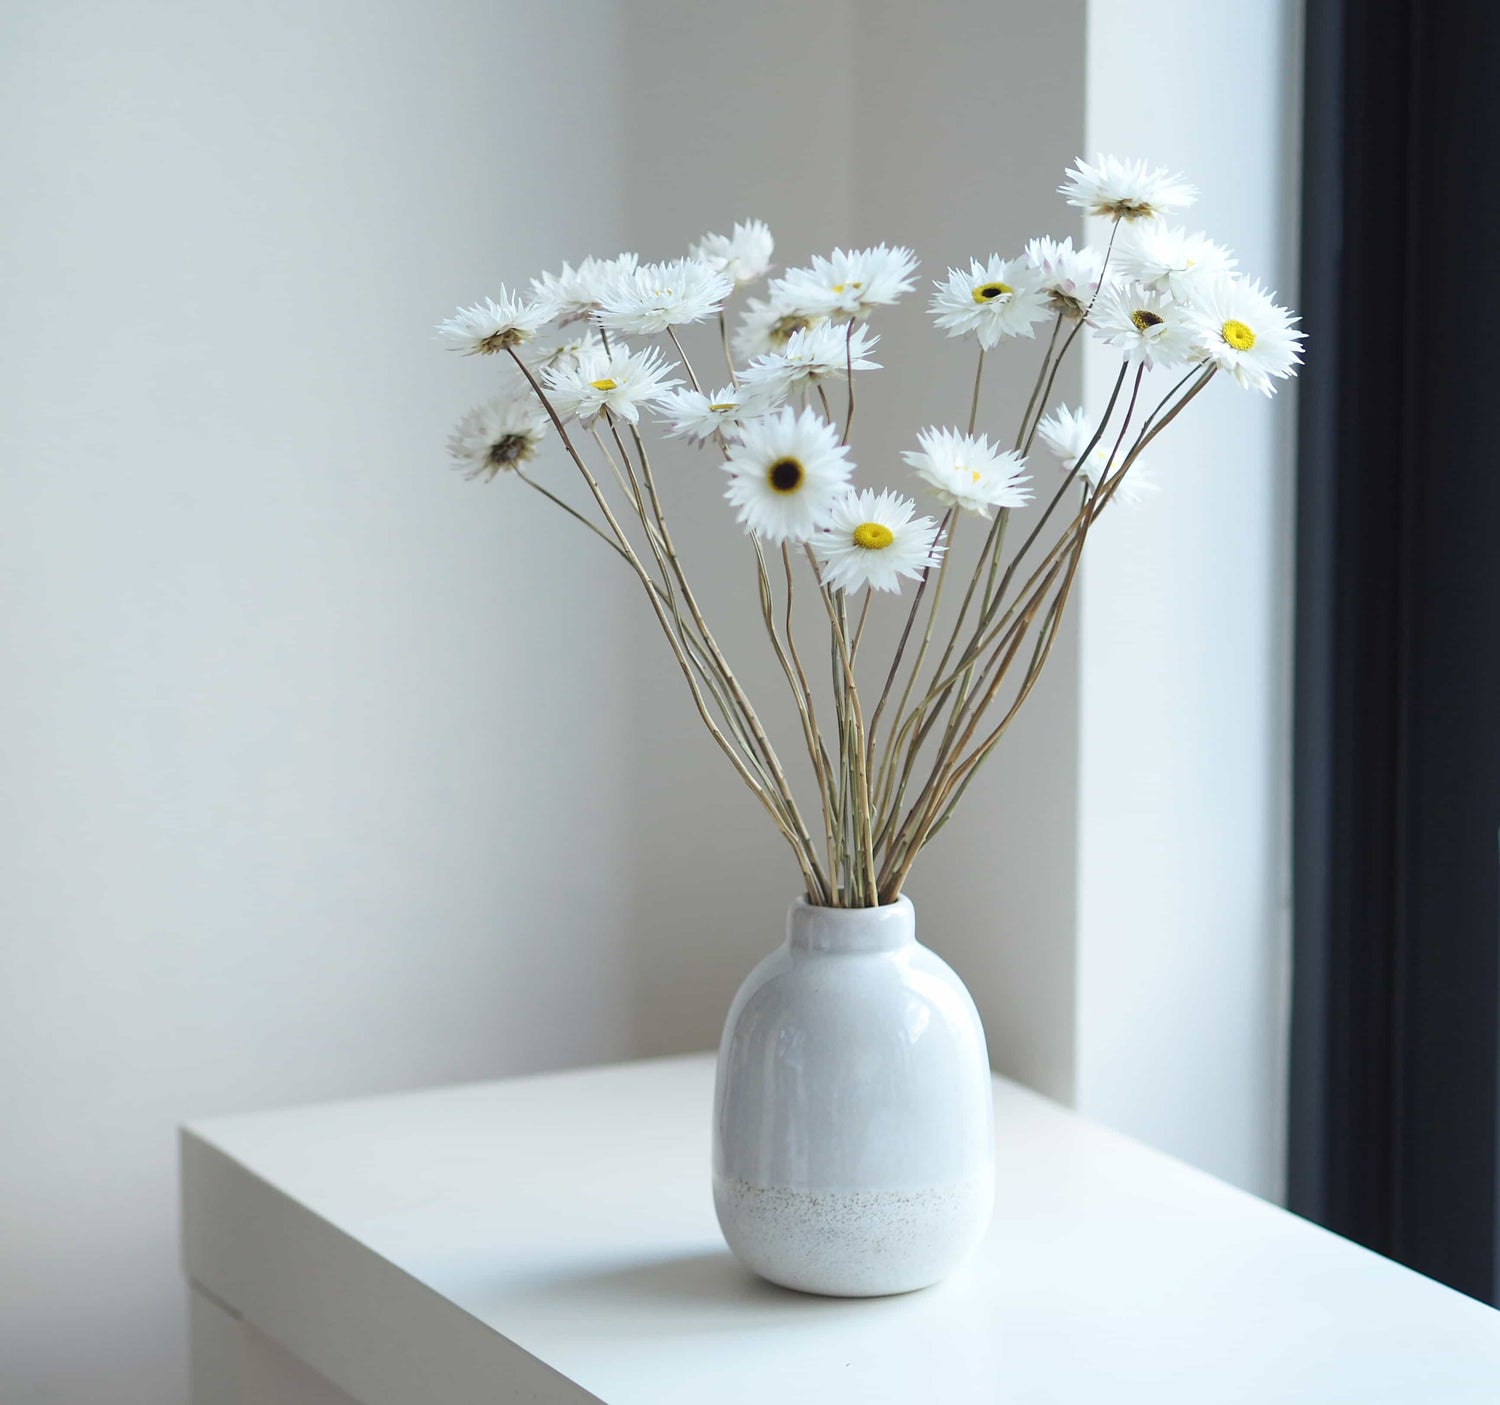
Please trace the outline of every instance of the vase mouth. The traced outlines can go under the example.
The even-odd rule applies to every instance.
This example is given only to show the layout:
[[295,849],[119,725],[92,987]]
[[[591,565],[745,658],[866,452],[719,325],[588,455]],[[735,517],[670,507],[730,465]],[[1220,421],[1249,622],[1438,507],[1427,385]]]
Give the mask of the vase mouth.
[[812,904],[804,897],[797,898],[790,907],[787,924],[788,941],[792,948],[831,953],[856,953],[894,950],[916,944],[915,909],[909,898],[902,895],[893,902],[873,907],[839,908]]

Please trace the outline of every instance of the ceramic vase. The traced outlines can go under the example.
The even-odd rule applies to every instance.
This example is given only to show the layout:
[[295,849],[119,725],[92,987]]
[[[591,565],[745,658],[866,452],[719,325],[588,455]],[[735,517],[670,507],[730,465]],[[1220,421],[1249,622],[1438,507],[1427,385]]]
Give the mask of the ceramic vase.
[[987,1229],[993,1198],[993,1102],[985,1036],[973,999],[951,967],[916,939],[914,907],[905,899],[868,909],[833,909],[796,901],[789,914],[786,940],[751,972],[732,1003],[719,1051],[714,1111],[713,1182],[718,1219],[732,1252],[754,1273],[789,1288],[832,1296],[876,1296],[920,1289],[945,1277],[976,1245]]

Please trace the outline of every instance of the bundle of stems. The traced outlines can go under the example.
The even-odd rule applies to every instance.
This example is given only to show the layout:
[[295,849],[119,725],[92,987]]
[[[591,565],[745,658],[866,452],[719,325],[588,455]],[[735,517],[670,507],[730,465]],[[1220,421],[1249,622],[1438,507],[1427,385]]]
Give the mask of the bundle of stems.
[[[1055,644],[1090,530],[1140,456],[1214,376],[1215,366],[1195,366],[1146,412],[1139,399],[1145,367],[1122,365],[1099,428],[1018,546],[1005,553],[1012,508],[996,511],[940,650],[936,646],[959,509],[949,507],[941,531],[950,549],[916,586],[893,657],[861,686],[858,662],[872,591],[851,602],[845,591],[822,584],[810,552],[783,543],[773,557],[751,536],[763,624],[795,705],[816,790],[822,833],[815,838],[766,727],[704,616],[675,541],[641,429],[604,409],[582,445],[517,347],[507,351],[551,421],[598,514],[586,516],[518,467],[518,476],[605,541],[635,574],[671,649],[704,726],[791,847],[812,904],[861,908],[895,901],[918,856],[944,825],[1031,693]],[[807,587],[828,624],[833,719],[819,723],[816,694],[793,630],[799,565],[811,571]],[[1084,322],[1064,336],[1059,312],[1014,442],[1017,453],[1029,453],[1052,385]],[[1104,471],[1093,484],[1080,470],[1108,434],[1112,440]],[[985,355],[979,350],[968,430],[977,424]],[[855,410],[854,377],[847,377],[843,423],[847,443]],[[671,337],[696,389],[701,384],[674,332]]]
[[[748,304],[734,357],[723,305],[734,289],[764,276],[770,266],[771,232],[758,221],[701,241],[690,258],[640,267],[632,254],[537,279],[533,301],[507,295],[462,311],[438,330],[466,351],[508,356],[517,374],[511,396],[470,413],[452,443],[475,477],[510,471],[604,543],[637,579],[709,734],[792,850],[810,903],[862,908],[896,901],[922,850],[940,833],[1034,690],[1059,638],[1089,534],[1152,444],[1223,369],[1238,385],[1268,394],[1301,360],[1294,315],[1236,272],[1228,249],[1165,222],[1196,195],[1183,179],[1142,163],[1106,157],[1077,164],[1060,190],[1074,206],[1110,223],[1102,251],[1039,238],[1016,260],[993,257],[939,283],[931,306],[939,326],[978,342],[966,430],[924,431],[922,454],[905,454],[947,512],[913,521],[914,501],[854,491],[846,458],[856,415],[856,373],[872,368],[868,314],[910,288],[916,261],[905,248],[840,252],[771,281],[768,301]],[[639,418],[644,406],[721,456],[748,540],[764,632],[795,709],[807,770],[800,795],[756,705],[709,624],[681,553]],[[1041,356],[1009,451],[979,435],[988,351],[1003,339],[1032,338]],[[1085,327],[1122,358],[1097,427],[1065,408],[1048,414],[1056,384]],[[678,327],[715,318],[729,384],[711,396],[679,339]],[[526,470],[550,424],[583,485],[576,503]],[[1067,470],[1055,490],[1031,504],[1020,472],[1040,435]],[[896,640],[888,653],[865,642],[874,598],[896,599],[901,579],[912,583],[904,612],[870,636]],[[542,326],[587,323],[582,338],[538,352],[533,337]],[[810,657],[799,643],[798,616],[827,629],[827,648]],[[984,527],[963,568],[953,548],[963,516]],[[632,353],[623,336],[664,337],[665,344]],[[680,364],[692,391],[663,378]],[[1165,369],[1163,394],[1146,377]]]

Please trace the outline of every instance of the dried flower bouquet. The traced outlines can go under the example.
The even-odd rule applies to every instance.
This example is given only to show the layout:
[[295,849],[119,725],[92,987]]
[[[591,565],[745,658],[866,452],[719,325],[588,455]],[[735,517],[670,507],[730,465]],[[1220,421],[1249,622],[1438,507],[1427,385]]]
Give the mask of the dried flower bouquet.
[[[915,259],[904,247],[841,251],[770,279],[764,298],[748,298],[732,340],[725,307],[735,292],[770,274],[772,233],[758,220],[701,240],[686,259],[643,265],[631,253],[534,279],[530,297],[500,292],[440,324],[440,336],[464,352],[502,356],[510,368],[506,389],[463,419],[450,441],[451,455],[477,479],[510,473],[584,525],[634,573],[665,635],[705,727],[791,847],[811,903],[861,908],[894,901],[921,850],[942,827],[1028,697],[1052,650],[1091,527],[1108,504],[1141,495],[1141,456],[1219,373],[1266,394],[1298,368],[1302,332],[1259,284],[1245,281],[1225,247],[1168,222],[1195,199],[1194,189],[1166,170],[1104,156],[1071,168],[1058,192],[1102,226],[1103,247],[1034,238],[1019,258],[988,257],[937,282],[930,306],[938,328],[978,343],[965,427],[926,427],[903,456],[941,515],[921,515],[912,497],[857,486],[850,454],[856,377],[878,369],[869,318],[914,288]],[[759,714],[704,617],[670,527],[664,485],[652,465],[642,411],[667,435],[696,442],[721,461],[727,499],[751,543],[764,628],[796,707],[818,807],[805,811]],[[1009,448],[978,431],[987,353],[1022,338],[1043,349],[1028,402]],[[1120,354],[1120,367],[1101,417],[1050,404],[1057,373],[1084,329]],[[1020,544],[1007,552],[1007,522],[1030,498],[1029,457],[1038,438],[1062,467],[1061,481]],[[793,629],[800,580],[828,631],[831,681],[816,687]],[[870,662],[860,651],[873,599],[910,592],[893,656]],[[699,375],[678,337],[684,325],[715,322],[727,382],[717,388]],[[528,470],[552,430],[583,488],[572,501]],[[954,532],[966,515],[988,520],[973,567],[949,583]]]

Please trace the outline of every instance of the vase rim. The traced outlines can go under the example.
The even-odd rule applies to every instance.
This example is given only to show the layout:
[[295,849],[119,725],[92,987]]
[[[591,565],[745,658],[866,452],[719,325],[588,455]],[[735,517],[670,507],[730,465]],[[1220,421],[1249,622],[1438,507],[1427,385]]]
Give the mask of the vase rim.
[[860,908],[838,908],[810,903],[801,895],[790,906],[787,925],[788,942],[793,948],[828,953],[864,953],[895,950],[915,945],[915,910],[911,900],[903,894],[892,903]]

